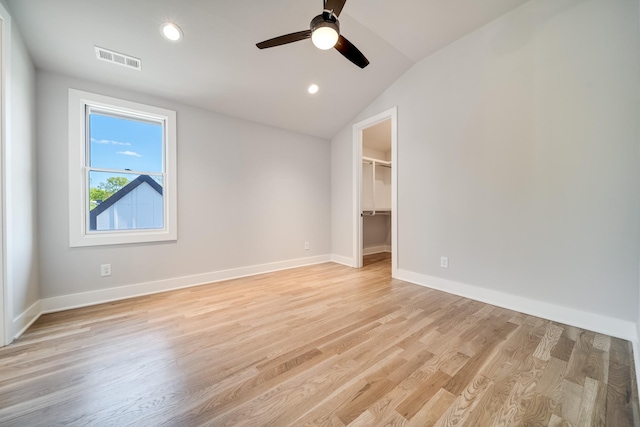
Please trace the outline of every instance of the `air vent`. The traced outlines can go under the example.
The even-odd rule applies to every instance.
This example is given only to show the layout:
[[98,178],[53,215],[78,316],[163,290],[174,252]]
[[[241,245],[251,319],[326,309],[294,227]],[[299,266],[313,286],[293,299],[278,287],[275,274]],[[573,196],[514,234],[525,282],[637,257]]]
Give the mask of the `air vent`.
[[97,59],[104,61],[113,63],[140,71],[141,69],[141,59],[133,57],[109,50],[95,46],[95,50]]

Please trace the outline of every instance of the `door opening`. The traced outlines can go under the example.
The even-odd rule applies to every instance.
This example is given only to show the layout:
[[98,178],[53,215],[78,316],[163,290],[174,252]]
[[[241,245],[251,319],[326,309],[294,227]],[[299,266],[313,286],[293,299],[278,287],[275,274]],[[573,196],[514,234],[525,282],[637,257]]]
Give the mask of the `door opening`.
[[355,124],[353,128],[354,178],[354,221],[353,225],[354,267],[359,268],[363,267],[363,257],[368,255],[391,252],[391,266],[392,276],[396,275],[398,255],[397,250],[397,109],[393,108]]

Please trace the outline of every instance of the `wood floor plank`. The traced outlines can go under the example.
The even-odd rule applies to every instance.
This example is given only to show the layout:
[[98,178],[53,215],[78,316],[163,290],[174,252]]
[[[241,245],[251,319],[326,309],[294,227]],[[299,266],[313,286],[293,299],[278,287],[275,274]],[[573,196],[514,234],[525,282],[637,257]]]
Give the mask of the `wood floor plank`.
[[572,425],[565,420],[558,416],[554,414],[552,414],[549,422],[548,427],[573,427]]
[[582,386],[588,373],[587,371],[587,367],[589,355],[593,348],[592,342],[593,342],[594,332],[582,331],[579,335],[568,363],[566,378],[571,381],[581,386]]
[[416,413],[424,406],[424,402],[429,400],[446,384],[451,380],[451,377],[447,374],[439,370],[437,370],[428,378],[409,396],[396,408],[396,411],[406,419],[411,420]]
[[351,382],[335,391],[322,402],[318,402],[314,407],[298,417],[292,425],[307,427],[311,426],[326,425],[330,425],[338,421],[340,425],[345,425],[336,415],[337,411],[341,409],[344,402],[354,400],[358,393],[366,384],[366,380],[360,379]]
[[435,425],[435,424],[451,406],[457,397],[446,390],[441,388],[423,407],[418,410],[407,425],[409,427],[430,427]]
[[444,388],[455,395],[460,395],[464,389],[466,389],[469,384],[470,378],[474,378],[475,376],[496,351],[496,344],[502,340],[499,332],[494,335],[483,339],[483,344],[480,351],[473,355],[455,375],[451,379],[445,386]]
[[561,391],[558,403],[554,411],[558,416],[572,425],[577,426],[577,422],[579,415],[580,405],[582,400],[583,390],[583,386],[577,384],[569,380],[563,379],[561,387]]
[[436,422],[435,426],[440,427],[460,425],[465,425],[467,420],[474,410],[478,405],[487,389],[492,385],[491,380],[483,376],[479,376],[474,378],[458,397],[440,419]]
[[366,256],[364,269],[355,269],[331,263],[321,264],[44,315],[15,343],[0,349],[0,426],[41,426],[58,425],[107,426],[185,425],[222,426],[437,426],[464,425],[478,427],[498,425],[582,426],[587,425],[627,426],[640,425],[632,346],[626,341],[391,279],[389,254]]
[[631,344],[626,341],[616,338],[612,338],[610,344],[609,371],[607,387],[606,420],[606,425],[633,425],[638,422],[635,418],[633,409],[635,402],[632,398],[632,384],[629,380],[632,371],[631,367],[632,363],[629,352]]
[[552,357],[568,362],[573,351],[574,346],[576,342],[570,340],[564,336],[561,336],[558,341],[556,345],[553,349],[551,353],[551,357]]
[[560,338],[563,331],[563,328],[556,326],[552,324],[548,324],[545,334],[534,352],[534,356],[542,360],[547,361],[550,359],[552,351]]
[[567,362],[563,360],[551,357],[536,386],[536,392],[545,397],[557,402],[562,390],[560,390],[567,366]]
[[585,380],[585,384],[583,390],[583,394],[580,407],[577,425],[592,426],[605,426],[606,395],[606,391],[604,385],[600,382],[588,377]]
[[553,415],[553,408],[556,406],[552,399],[537,393],[534,394],[522,416],[521,425],[526,426],[548,426]]
[[606,352],[610,351],[611,337],[606,335],[596,333],[593,340],[593,347],[602,351]]

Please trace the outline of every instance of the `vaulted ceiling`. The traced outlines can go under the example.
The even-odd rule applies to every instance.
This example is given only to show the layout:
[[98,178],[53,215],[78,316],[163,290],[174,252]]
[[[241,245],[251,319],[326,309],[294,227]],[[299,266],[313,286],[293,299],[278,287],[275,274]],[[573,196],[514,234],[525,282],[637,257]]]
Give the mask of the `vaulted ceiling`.
[[[264,50],[257,49],[255,43],[283,34],[308,29],[310,20],[323,9],[319,0],[6,0],[37,67],[43,69],[141,92],[230,115],[323,138],[330,138],[414,64],[443,47],[526,2],[527,0],[348,0],[340,16],[341,33],[359,48],[372,63],[364,70],[356,67],[334,50],[320,51],[308,40]],[[142,59],[142,71],[137,71],[96,60],[94,45]],[[176,44],[167,42],[160,36],[159,25],[168,20],[177,23],[184,32],[183,42]],[[311,96],[306,89],[313,82],[321,88],[317,94]]]

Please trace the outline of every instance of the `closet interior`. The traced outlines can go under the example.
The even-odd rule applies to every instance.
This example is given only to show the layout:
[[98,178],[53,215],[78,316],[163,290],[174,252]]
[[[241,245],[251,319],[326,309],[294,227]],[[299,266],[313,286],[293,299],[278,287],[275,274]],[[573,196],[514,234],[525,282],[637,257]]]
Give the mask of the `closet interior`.
[[363,130],[361,203],[363,223],[362,244],[362,255],[368,255],[383,252],[391,252],[391,175],[392,164],[391,151],[391,118],[378,124]]

